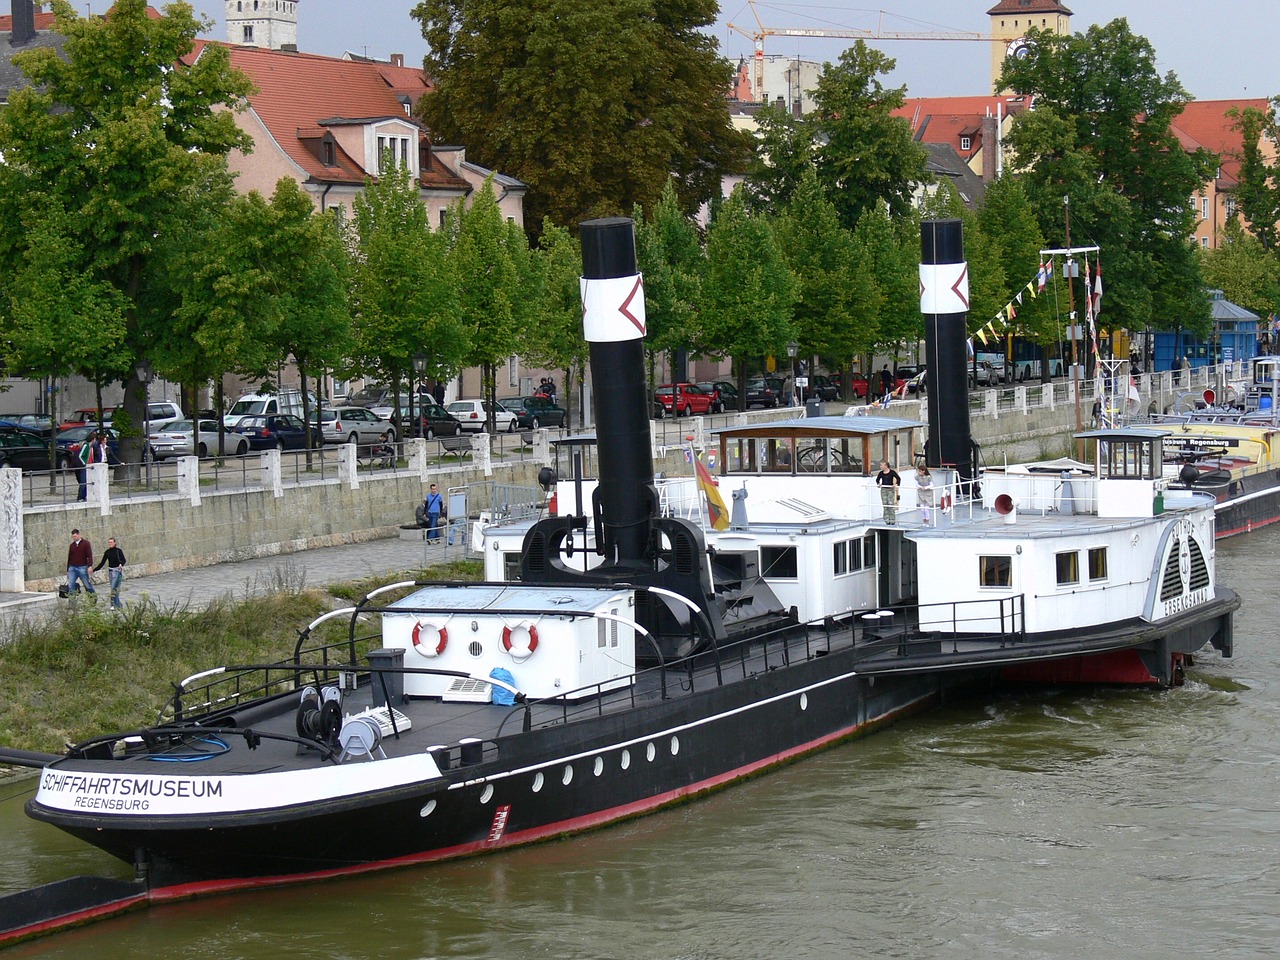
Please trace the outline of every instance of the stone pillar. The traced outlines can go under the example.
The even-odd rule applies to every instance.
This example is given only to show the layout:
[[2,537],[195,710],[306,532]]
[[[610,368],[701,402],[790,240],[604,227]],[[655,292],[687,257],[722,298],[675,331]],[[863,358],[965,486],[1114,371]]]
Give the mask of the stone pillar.
[[410,472],[417,474],[422,482],[427,482],[427,440],[420,438],[411,438],[405,441],[405,449]]
[[274,497],[279,498],[284,496],[282,477],[282,460],[281,451],[277,449],[269,449],[262,452],[261,459],[262,482],[264,488],[271,491]]
[[338,445],[338,474],[340,481],[353,491],[359,488],[359,482],[357,473],[358,461],[358,445],[351,443],[343,443]]
[[87,489],[87,502],[98,507],[102,516],[110,516],[110,466],[106,463],[93,463],[86,467]]
[[533,458],[535,462],[548,466],[552,461],[550,450],[549,431],[544,427],[533,431]]
[[471,436],[471,443],[473,462],[478,466],[482,468],[485,476],[492,476],[491,440],[490,435],[482,431]]
[[3,519],[3,528],[0,532],[0,592],[19,593],[25,592],[24,521],[22,507],[22,474],[21,469],[6,467],[0,469],[0,515]]
[[192,507],[201,505],[199,466],[199,459],[194,456],[183,456],[178,459],[176,467],[177,471],[178,493],[188,499]]

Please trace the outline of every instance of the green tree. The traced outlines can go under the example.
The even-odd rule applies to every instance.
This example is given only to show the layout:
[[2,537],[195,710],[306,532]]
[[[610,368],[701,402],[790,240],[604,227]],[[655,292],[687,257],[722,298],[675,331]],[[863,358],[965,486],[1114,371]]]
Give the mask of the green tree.
[[449,239],[454,274],[458,279],[457,315],[469,348],[463,362],[481,367],[482,395],[489,403],[488,431],[495,429],[492,407],[496,402],[496,368],[512,354],[522,352],[524,336],[541,295],[538,285],[540,278],[525,236],[515,225],[503,219],[490,182],[475,194],[471,207],[464,209],[456,205],[443,228]]
[[354,200],[349,239],[353,260],[350,292],[355,344],[352,372],[376,378],[392,388],[397,409],[401,409],[401,386],[414,375],[413,357],[422,352],[428,359],[427,375],[440,381],[454,376],[468,351],[468,332],[457,311],[457,283],[445,233],[433,233],[419,191],[404,168],[392,166],[376,180],[368,180],[363,191]]
[[1109,324],[1134,329],[1181,326],[1205,330],[1210,322],[1198,266],[1188,241],[1195,225],[1189,199],[1213,173],[1217,159],[1204,149],[1185,150],[1170,125],[1190,97],[1173,74],[1157,74],[1155,51],[1147,40],[1132,33],[1124,18],[1067,37],[1032,30],[1029,56],[1006,60],[1000,85],[1036,99],[1036,109],[1016,117],[1008,138],[1044,235],[1055,238],[1064,232],[1064,197],[1069,197],[1072,239],[1101,246],[1108,287],[1106,310]]
[[436,137],[467,144],[469,156],[531,185],[525,201],[526,222],[537,228],[546,216],[559,225],[573,225],[585,218],[655,205],[666,181],[674,175],[683,207],[689,211],[718,192],[722,175],[740,170],[747,157],[747,139],[732,128],[723,101],[733,70],[716,52],[716,41],[705,31],[718,14],[714,0],[603,0],[595,3],[549,0],[534,6],[514,0],[420,0],[413,12],[430,47],[424,65],[436,88],[419,106]]
[[860,352],[869,348],[875,327],[873,319],[881,308],[881,292],[873,277],[857,268],[855,245],[852,233],[841,226],[836,208],[824,195],[814,170],[808,169],[777,222],[776,231],[782,253],[797,282],[798,293],[794,309],[794,330],[803,356],[821,355],[842,369]]
[[696,226],[680,209],[673,183],[667,184],[650,221],[645,218],[643,208],[635,210],[637,262],[644,277],[647,331],[645,345],[649,361],[650,388],[655,386],[656,356],[663,351],[671,353],[688,348],[697,322],[703,269],[705,262]]
[[[248,81],[230,68],[226,48],[208,44],[197,59],[187,62],[196,34],[212,25],[195,19],[188,3],[172,3],[159,18],[150,16],[145,0],[118,0],[106,17],[80,19],[67,0],[52,0],[57,29],[66,39],[61,51],[43,46],[14,56],[31,85],[14,93],[0,117],[0,218],[12,227],[23,224],[22,210],[37,209],[45,222],[34,232],[16,228],[0,245],[0,276],[15,277],[32,258],[32,245],[57,242],[63,267],[82,281],[62,292],[47,287],[46,294],[57,299],[45,315],[69,343],[94,316],[122,327],[121,337],[109,336],[100,343],[107,351],[76,363],[81,372],[124,379],[126,420],[142,421],[143,391],[133,371],[133,359],[151,357],[173,334],[168,313],[155,308],[173,303],[154,289],[170,275],[160,268],[158,253],[169,234],[186,229],[194,206],[218,192],[209,186],[227,178],[225,156],[233,149],[249,150],[252,141],[237,128],[232,108],[240,108],[250,88]],[[141,440],[135,431],[124,437],[124,460],[140,461]],[[0,301],[11,315],[13,301],[25,295],[7,280]],[[47,369],[72,368],[72,359],[62,347]],[[93,316],[69,320],[90,303]]]
[[1280,242],[1280,174],[1274,161],[1269,161],[1262,151],[1263,138],[1274,144],[1280,141],[1280,127],[1277,126],[1274,101],[1265,112],[1249,106],[1243,110],[1230,109],[1227,115],[1234,118],[1236,127],[1242,134],[1242,149],[1239,157],[1240,167],[1235,197],[1241,213],[1264,249],[1275,252]]
[[[567,407],[572,396],[580,396],[589,349],[584,338],[580,279],[582,271],[581,247],[578,237],[567,229],[553,224],[548,220],[544,224],[535,261],[541,276],[539,287],[542,295],[536,305],[531,327],[536,333],[524,341],[524,356],[537,365],[564,370],[565,389],[563,399]],[[579,424],[583,423],[583,410],[579,406]]]
[[842,54],[838,65],[828,65],[820,77],[814,98],[818,106],[813,118],[824,136],[816,154],[818,175],[829,199],[836,205],[844,225],[851,229],[863,214],[883,202],[894,216],[904,215],[911,209],[914,187],[931,179],[925,169],[927,153],[913,138],[908,121],[891,113],[905,102],[905,88],[885,88],[878,78],[892,71],[897,62],[859,40]]
[[765,215],[751,213],[747,208],[740,187],[721,205],[708,230],[706,250],[707,258],[697,348],[704,355],[733,357],[740,397],[744,399],[748,365],[767,355],[784,355],[786,343],[791,339],[796,283],[782,253],[772,227]]
[[1222,290],[1227,299],[1264,317],[1268,316],[1280,306],[1280,262],[1273,251],[1268,251],[1259,238],[1244,231],[1237,220],[1229,219],[1224,227],[1218,248],[1199,252],[1204,278],[1210,287]]
[[756,148],[748,164],[743,184],[745,195],[750,206],[756,210],[779,211],[789,202],[806,171],[814,169],[816,158],[815,140],[820,130],[809,118],[797,117],[788,109],[774,105],[765,105],[756,116],[757,127]]
[[881,295],[881,307],[869,329],[868,352],[900,353],[906,345],[918,342],[923,337],[923,320],[919,310],[919,243],[918,220],[913,217],[907,220],[908,226],[898,226],[890,217],[887,205],[883,203],[861,215],[854,232],[856,259],[860,271],[875,278]]

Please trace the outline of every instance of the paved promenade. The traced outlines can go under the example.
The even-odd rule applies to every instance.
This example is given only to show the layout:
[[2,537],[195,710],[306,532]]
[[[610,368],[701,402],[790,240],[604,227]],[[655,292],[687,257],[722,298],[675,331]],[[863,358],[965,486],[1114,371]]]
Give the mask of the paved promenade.
[[[421,543],[391,538],[221,564],[147,576],[125,577],[121,598],[126,604],[146,596],[162,606],[203,607],[222,597],[244,597],[254,592],[264,592],[283,582],[293,587],[320,588],[328,585],[422,569],[424,563],[432,564],[465,557],[462,547],[426,546]],[[6,626],[17,617],[42,616],[57,609],[66,602],[51,594],[5,594],[0,594],[0,642]],[[105,569],[94,577],[101,604],[110,602]]]

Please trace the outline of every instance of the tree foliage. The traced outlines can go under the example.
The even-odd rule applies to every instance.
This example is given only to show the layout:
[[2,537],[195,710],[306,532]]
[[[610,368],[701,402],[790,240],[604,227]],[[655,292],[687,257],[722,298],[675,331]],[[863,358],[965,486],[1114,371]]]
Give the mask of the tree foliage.
[[1252,107],[1241,110],[1234,108],[1228,111],[1242,135],[1242,149],[1239,157],[1240,167],[1235,196],[1241,214],[1265,250],[1275,252],[1280,246],[1280,173],[1274,160],[1269,161],[1261,149],[1264,137],[1272,143],[1280,142],[1280,128],[1277,124],[1274,101],[1265,112]]
[[[193,63],[184,62],[198,32],[209,25],[196,20],[188,3],[173,3],[158,17],[149,16],[146,0],[118,0],[107,17],[81,19],[66,0],[53,0],[57,30],[66,38],[61,55],[50,47],[21,52],[13,58],[32,84],[14,93],[0,116],[0,216],[7,225],[23,225],[22,211],[38,211],[29,229],[16,229],[0,243],[0,275],[10,279],[35,262],[36,247],[56,244],[59,267],[80,280],[59,290],[47,285],[48,321],[68,343],[90,321],[106,322],[118,329],[109,336],[87,338],[102,349],[89,357],[81,347],[52,353],[48,364],[29,372],[55,374],[70,368],[96,379],[106,377],[125,380],[125,419],[142,422],[143,391],[132,371],[134,359],[152,357],[174,336],[168,317],[172,299],[156,288],[173,277],[159,262],[170,236],[184,230],[198,205],[223,194],[218,185],[229,181],[224,157],[234,148],[248,150],[251,144],[226,107],[239,108],[250,88],[246,78],[231,70],[225,48],[210,44]],[[0,305],[8,316],[24,293],[5,280]],[[125,437],[124,459],[140,460],[137,434]]]
[[1158,75],[1155,51],[1147,40],[1132,33],[1124,18],[1066,37],[1032,30],[1029,56],[1006,60],[1000,85],[1036,99],[1036,109],[1016,117],[1008,139],[1044,236],[1056,238],[1064,234],[1064,197],[1070,197],[1072,242],[1100,245],[1108,283],[1107,316],[1110,324],[1138,330],[1152,326],[1206,328],[1210,320],[1197,264],[1189,243],[1194,224],[1189,199],[1213,173],[1217,158],[1204,149],[1185,150],[1170,125],[1190,97],[1173,74]]
[[714,0],[548,0],[532,6],[512,0],[420,0],[413,12],[430,47],[424,66],[436,89],[420,103],[424,118],[436,137],[466,144],[472,157],[531,186],[525,201],[526,222],[539,227],[545,217],[564,227],[589,217],[655,206],[666,182],[674,174],[683,208],[689,210],[718,193],[721,174],[738,171],[746,160],[747,141],[731,127],[722,96],[731,78],[731,66],[715,52],[715,42],[705,31],[718,12]]

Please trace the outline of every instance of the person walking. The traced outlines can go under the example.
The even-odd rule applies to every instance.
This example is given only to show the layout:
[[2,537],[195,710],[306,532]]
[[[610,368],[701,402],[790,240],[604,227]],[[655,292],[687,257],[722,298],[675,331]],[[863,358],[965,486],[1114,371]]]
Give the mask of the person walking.
[[72,529],[67,561],[68,581],[67,585],[68,597],[75,598],[79,580],[83,582],[86,592],[96,598],[96,592],[90,578],[89,568],[93,565],[93,553],[91,543],[82,537],[79,529]]
[[109,538],[107,549],[98,563],[93,569],[95,573],[107,565],[110,588],[111,606],[116,609],[122,609],[120,594],[126,557],[118,546],[115,538]]
[[889,461],[885,460],[876,476],[876,484],[880,487],[880,491],[883,508],[883,517],[885,524],[896,525],[896,506],[898,502],[901,479],[900,475],[890,467]]
[[428,525],[427,540],[432,542],[440,540],[440,519],[444,506],[444,502],[436,484],[432,483],[429,488],[429,492],[424,502],[425,511],[428,519]]
[[87,442],[80,448],[79,457],[82,465],[78,472],[79,486],[77,501],[87,501],[87,467],[92,464],[99,463],[105,463],[109,461],[109,450],[104,436],[99,431],[91,433]]
[[929,526],[931,519],[931,514],[934,503],[934,493],[931,474],[926,464],[921,464],[918,468],[916,477],[917,489],[917,499],[921,511],[923,523]]
[[881,392],[882,396],[887,397],[893,393],[895,382],[893,375],[887,363],[882,369],[880,374],[881,384]]

